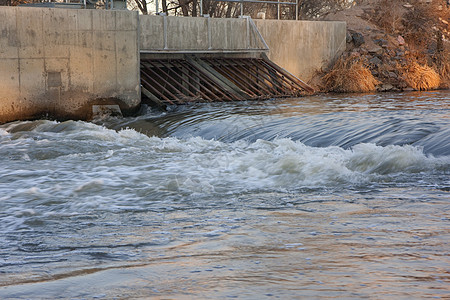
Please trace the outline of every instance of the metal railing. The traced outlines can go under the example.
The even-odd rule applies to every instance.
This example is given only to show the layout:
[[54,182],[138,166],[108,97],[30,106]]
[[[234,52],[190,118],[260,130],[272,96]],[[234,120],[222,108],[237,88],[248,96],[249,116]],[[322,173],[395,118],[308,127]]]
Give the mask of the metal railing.
[[[277,18],[279,21],[280,17],[281,5],[295,5],[296,11],[295,16],[295,20],[298,20],[298,8],[299,0],[297,0],[294,2],[273,1],[265,0],[215,0],[213,1],[221,2],[225,2],[240,3],[240,16],[243,17],[244,15],[243,11],[243,7],[244,3],[259,3],[272,4],[276,4],[277,6]],[[155,0],[156,11],[156,15],[160,14],[159,9],[159,0]],[[203,16],[203,0],[200,0],[200,15]]]

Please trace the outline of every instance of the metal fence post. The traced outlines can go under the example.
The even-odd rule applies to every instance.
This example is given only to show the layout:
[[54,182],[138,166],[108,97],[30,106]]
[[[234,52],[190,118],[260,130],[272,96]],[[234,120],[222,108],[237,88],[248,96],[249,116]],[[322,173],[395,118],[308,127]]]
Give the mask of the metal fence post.
[[280,3],[278,0],[277,9],[277,19],[280,20]]
[[212,34],[211,23],[211,19],[209,15],[210,14],[205,14],[207,15],[203,15],[203,17],[207,18],[207,25],[208,41],[208,50],[211,50],[212,48]]
[[250,29],[249,18],[250,18],[249,16],[245,16],[246,20],[247,42],[247,49],[250,49]]
[[167,17],[165,14],[163,17],[163,28],[164,44],[164,48],[165,50],[168,49],[168,30]]

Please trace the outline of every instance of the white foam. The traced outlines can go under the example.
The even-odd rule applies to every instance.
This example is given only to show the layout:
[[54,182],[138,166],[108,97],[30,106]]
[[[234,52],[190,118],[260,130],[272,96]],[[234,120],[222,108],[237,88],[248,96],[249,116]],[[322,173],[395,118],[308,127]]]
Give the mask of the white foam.
[[82,192],[92,190],[100,189],[104,184],[104,180],[102,179],[94,179],[94,180],[84,183],[78,186],[73,190],[76,192]]
[[10,135],[8,131],[4,129],[0,128],[0,136],[4,136],[5,137]]
[[136,146],[135,140],[140,140],[140,150],[159,153],[158,160],[153,161],[148,157],[138,157],[149,165],[153,162],[158,174],[165,176],[172,190],[175,186],[189,189],[193,191],[213,191],[215,187],[227,185],[245,186],[249,188],[315,186],[345,183],[359,183],[371,180],[370,175],[381,175],[405,172],[416,172],[425,171],[433,168],[437,165],[448,164],[450,159],[444,157],[439,159],[425,155],[421,148],[410,146],[391,146],[383,147],[372,144],[361,144],[347,150],[337,147],[315,148],[287,139],[278,139],[271,142],[259,140],[254,143],[247,143],[242,141],[233,143],[224,143],[212,140],[206,140],[196,137],[187,139],[147,137],[131,130],[117,133],[122,137],[127,137],[131,139],[130,143]]
[[353,147],[354,154],[352,158],[351,165],[357,170],[369,173],[387,174],[401,172],[412,172],[414,173],[429,170],[444,165],[448,165],[450,161],[450,156],[437,158],[425,155],[422,148],[409,145],[400,146],[396,145],[391,145],[383,147],[372,144],[361,144]]
[[[350,186],[381,181],[387,176],[394,181],[397,174],[412,174],[449,169],[450,157],[435,158],[424,154],[421,148],[410,146],[378,146],[374,144],[360,144],[350,149],[335,147],[311,147],[289,139],[277,139],[273,141],[258,140],[254,143],[243,141],[228,143],[196,137],[186,139],[149,137],[131,129],[115,131],[94,124],[72,121],[64,125],[67,130],[59,131],[58,123],[46,121],[41,124],[39,130],[45,130],[45,143],[36,143],[33,137],[21,140],[21,160],[16,164],[0,170],[0,176],[5,175],[10,179],[9,191],[24,191],[28,197],[66,199],[76,198],[74,212],[90,207],[102,207],[109,209],[124,207],[141,207],[140,199],[146,199],[157,193],[160,200],[167,197],[230,194],[260,191],[286,191],[304,188],[346,188]],[[17,198],[18,194],[8,192],[7,199]],[[13,147],[8,147],[2,152],[8,154]],[[40,159],[34,159],[35,153],[41,153]],[[38,181],[40,190],[32,190]],[[59,175],[52,176],[51,168]],[[54,151],[55,155],[49,155],[49,151]]]

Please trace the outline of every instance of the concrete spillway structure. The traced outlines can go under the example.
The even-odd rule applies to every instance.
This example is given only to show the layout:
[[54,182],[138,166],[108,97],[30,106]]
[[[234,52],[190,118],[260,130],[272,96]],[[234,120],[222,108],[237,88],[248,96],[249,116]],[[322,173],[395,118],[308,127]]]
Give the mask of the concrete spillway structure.
[[[224,19],[151,16],[139,16],[137,12],[119,11],[10,7],[0,7],[0,124],[11,121],[47,117],[61,119],[78,119],[87,120],[93,117],[93,107],[117,105],[124,114],[132,113],[139,108],[141,101],[141,61],[146,62],[153,59],[182,59],[187,54],[210,59],[227,58],[261,58],[261,53],[267,53],[268,57],[298,77],[308,80],[314,70],[323,67],[345,48],[345,22],[315,22],[257,20],[254,25],[250,19]],[[224,64],[231,70],[234,66],[230,64]]]
[[265,55],[270,50],[250,17],[235,19],[187,18],[160,16],[154,17],[140,16],[141,38],[140,42],[141,64],[141,78],[143,101],[148,104],[162,106],[170,104],[180,104],[189,102],[232,101],[298,96],[302,90],[313,92],[312,88],[285,70],[272,63]]

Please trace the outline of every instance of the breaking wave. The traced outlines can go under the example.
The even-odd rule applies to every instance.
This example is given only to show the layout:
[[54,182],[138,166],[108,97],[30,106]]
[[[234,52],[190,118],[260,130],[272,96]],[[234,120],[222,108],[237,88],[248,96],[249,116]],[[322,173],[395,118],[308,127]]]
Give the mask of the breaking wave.
[[98,186],[116,185],[125,187],[146,182],[150,186],[161,188],[189,190],[208,192],[236,191],[279,188],[290,189],[309,187],[338,186],[345,184],[356,184],[397,180],[391,177],[401,174],[438,173],[448,170],[450,160],[449,156],[435,157],[423,153],[423,148],[409,145],[400,146],[396,145],[380,146],[369,143],[358,144],[348,149],[335,146],[323,147],[312,147],[287,138],[280,138],[269,141],[260,139],[253,142],[242,140],[230,143],[193,137],[187,139],[150,137],[131,129],[117,131],[89,123],[70,121],[61,123],[48,121],[40,121],[11,124],[2,128],[0,151],[0,156],[11,159],[13,168],[6,166],[2,172],[10,184],[21,178],[50,176],[42,166],[52,167],[71,177],[75,175],[67,170],[75,168],[80,171],[78,178],[82,187],[78,187],[73,191],[78,192]]

